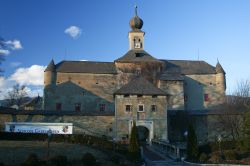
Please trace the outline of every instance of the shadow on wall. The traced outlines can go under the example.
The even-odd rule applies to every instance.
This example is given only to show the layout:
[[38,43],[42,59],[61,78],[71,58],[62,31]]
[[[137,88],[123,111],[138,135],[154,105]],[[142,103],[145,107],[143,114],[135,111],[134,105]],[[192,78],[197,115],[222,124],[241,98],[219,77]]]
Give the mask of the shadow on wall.
[[205,85],[189,77],[185,76],[184,79],[185,79],[184,90],[184,94],[185,94],[187,98],[185,102],[185,108],[189,110],[200,110],[205,108],[204,105],[204,89]]
[[[104,108],[105,106],[104,111],[114,111],[114,103],[107,100],[103,98],[103,93],[99,96],[85,89],[70,81],[69,81],[62,83],[55,86],[49,86],[45,88],[45,93],[44,106],[45,110],[56,110],[56,103],[61,103],[62,105],[62,110],[67,111],[75,111],[76,109],[76,105],[80,103],[80,111],[102,111],[100,107],[103,106]],[[103,89],[99,92],[102,93]],[[99,86],[97,85],[92,85],[95,86]]]

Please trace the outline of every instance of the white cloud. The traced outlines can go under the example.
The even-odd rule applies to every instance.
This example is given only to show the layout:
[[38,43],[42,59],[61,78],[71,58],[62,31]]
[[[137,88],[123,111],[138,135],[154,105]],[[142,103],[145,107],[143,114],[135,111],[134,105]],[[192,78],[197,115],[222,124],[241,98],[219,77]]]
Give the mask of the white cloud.
[[64,32],[69,35],[73,38],[76,39],[81,35],[82,31],[79,27],[75,26],[71,26],[64,31]]
[[9,80],[4,77],[0,77],[0,100],[4,99],[4,97],[5,99],[8,92],[9,91],[10,91],[14,84],[14,82]]
[[7,95],[10,90],[12,90],[13,86],[16,84],[25,85],[28,96],[33,97],[38,95],[38,93],[41,97],[43,94],[43,89],[44,71],[46,67],[47,66],[32,65],[32,66],[25,68],[18,68],[11,76],[6,78],[4,77],[0,77],[0,99],[2,99],[6,98]]
[[19,62],[11,62],[10,65],[12,67],[17,67],[21,65],[23,63]]
[[0,49],[0,55],[7,55],[11,52],[8,50],[4,49]]
[[15,39],[15,40],[12,41],[10,40],[4,43],[6,44],[13,50],[23,49],[21,48],[23,48],[20,41]]
[[22,85],[32,85],[36,86],[43,85],[44,75],[44,71],[46,67],[45,66],[33,65],[31,67],[27,68],[18,68],[15,72],[15,73],[11,75],[9,79],[14,81]]

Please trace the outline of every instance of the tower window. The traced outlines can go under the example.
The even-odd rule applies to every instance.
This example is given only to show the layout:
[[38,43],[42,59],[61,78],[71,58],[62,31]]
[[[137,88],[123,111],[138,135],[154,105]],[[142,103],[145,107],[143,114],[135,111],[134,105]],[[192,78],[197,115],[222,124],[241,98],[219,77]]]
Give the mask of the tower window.
[[155,105],[151,105],[151,110],[152,112],[156,112],[157,110],[157,106]]
[[204,101],[207,101],[205,102],[209,101],[209,95],[208,94],[204,94]]
[[125,111],[127,112],[131,112],[132,110],[132,105],[125,105]]
[[56,110],[58,111],[62,110],[62,104],[60,103],[56,103]]
[[101,112],[105,111],[105,109],[106,105],[104,104],[99,104],[99,109]]
[[139,106],[138,104],[138,112],[144,112],[144,105],[140,104]]

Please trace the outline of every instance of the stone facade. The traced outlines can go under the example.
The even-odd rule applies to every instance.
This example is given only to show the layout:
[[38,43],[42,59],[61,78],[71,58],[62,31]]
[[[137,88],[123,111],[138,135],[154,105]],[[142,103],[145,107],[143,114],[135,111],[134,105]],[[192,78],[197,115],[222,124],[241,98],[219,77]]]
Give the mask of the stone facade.
[[[109,124],[113,124],[112,129],[112,135],[116,140],[128,139],[131,127],[134,121],[138,126],[142,126],[149,132],[147,139],[152,139],[156,138],[168,140],[170,136],[172,141],[179,140],[184,130],[178,130],[175,125],[171,126],[174,120],[168,122],[168,118],[172,117],[179,111],[183,111],[191,114],[195,116],[194,112],[199,114],[204,113],[201,119],[198,115],[194,124],[198,131],[200,140],[204,140],[204,137],[208,137],[206,125],[201,125],[198,123],[205,121],[207,125],[206,112],[215,108],[219,105],[223,103],[226,89],[225,73],[219,62],[215,67],[203,61],[171,60],[160,60],[155,58],[144,50],[144,37],[145,33],[141,30],[143,22],[137,15],[131,19],[130,24],[132,30],[129,33],[129,46],[130,50],[124,55],[113,62],[65,61],[55,64],[53,59],[44,72],[44,109],[54,111],[83,112],[95,112],[101,115],[105,112],[110,112],[116,115],[105,120],[107,124],[105,130],[109,130],[110,126]],[[85,124],[94,122],[99,123],[100,117],[89,119],[83,116],[80,122]]]
[[[124,95],[116,95],[115,101],[116,109],[115,119],[116,129],[116,138],[128,138],[134,120],[138,126],[142,126],[147,128],[151,134],[149,132],[149,140],[156,138],[168,140],[167,133],[167,101],[166,96],[152,96],[144,95],[140,97],[136,95],[132,95],[124,97]],[[139,106],[143,106],[143,111],[139,111]],[[131,108],[126,110],[126,106]]]

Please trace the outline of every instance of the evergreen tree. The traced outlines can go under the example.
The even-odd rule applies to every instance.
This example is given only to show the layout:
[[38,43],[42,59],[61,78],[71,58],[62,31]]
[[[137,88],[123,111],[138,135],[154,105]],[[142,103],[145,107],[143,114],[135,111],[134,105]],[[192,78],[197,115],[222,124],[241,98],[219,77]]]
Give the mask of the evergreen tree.
[[248,111],[244,114],[243,121],[243,126],[242,139],[241,139],[243,144],[241,144],[241,148],[246,150],[250,150],[250,111]]
[[197,160],[199,152],[198,148],[197,137],[194,129],[192,125],[190,124],[188,128],[187,144],[187,159],[190,160]]
[[138,159],[140,155],[140,151],[137,137],[137,132],[136,123],[137,122],[133,121],[133,125],[130,137],[129,145],[128,149],[130,157],[133,159]]

